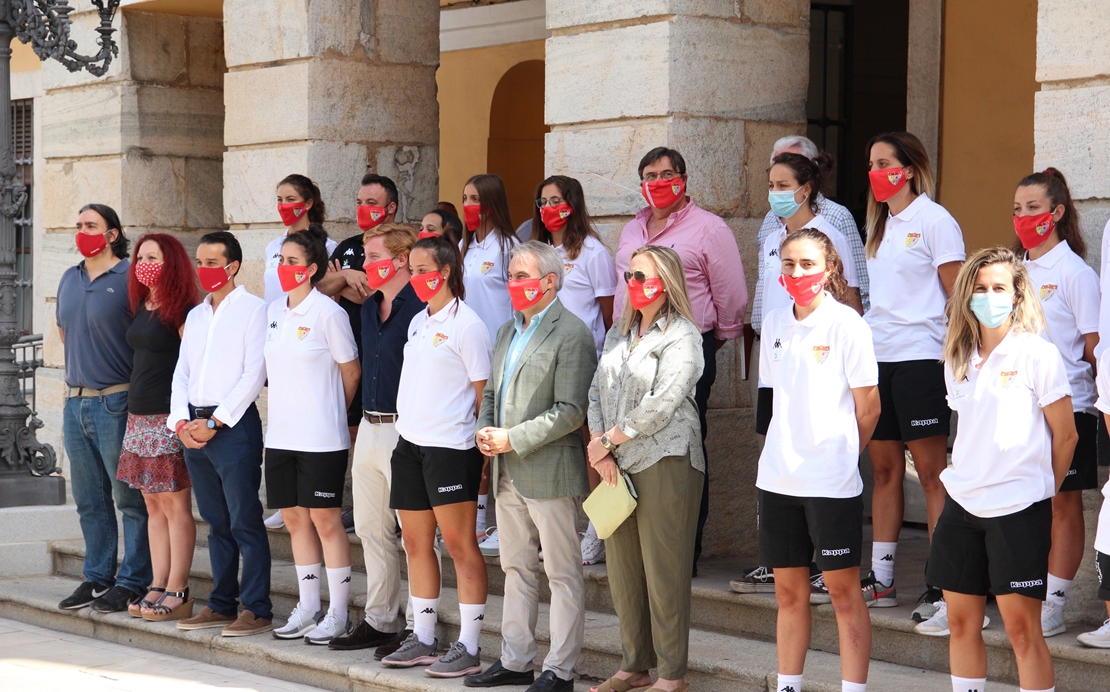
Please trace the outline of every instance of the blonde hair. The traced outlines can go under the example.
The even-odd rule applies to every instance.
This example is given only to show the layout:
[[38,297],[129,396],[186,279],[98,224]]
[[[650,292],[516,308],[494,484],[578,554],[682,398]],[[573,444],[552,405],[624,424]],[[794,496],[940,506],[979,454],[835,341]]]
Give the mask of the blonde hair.
[[842,260],[828,236],[820,230],[809,228],[803,228],[788,234],[780,245],[779,255],[781,259],[783,249],[789,244],[796,241],[807,240],[814,242],[823,252],[826,265],[826,269],[829,273],[825,288],[837,301],[843,304],[847,304],[849,288],[845,276]]
[[363,239],[363,245],[371,238],[381,236],[386,250],[395,257],[404,254],[409,254],[418,237],[415,231],[410,226],[388,222],[364,232]]
[[[936,199],[934,178],[928,154],[922,142],[913,134],[906,132],[890,132],[873,137],[867,145],[867,156],[870,157],[873,146],[878,143],[887,144],[894,149],[895,157],[903,168],[912,168],[914,176],[907,181],[914,195],[925,195],[931,199]],[[884,237],[886,222],[889,215],[888,203],[876,201],[869,184],[866,220],[866,258],[875,258]]]
[[[680,257],[674,250],[661,246],[645,245],[632,253],[630,260],[640,255],[648,255],[654,263],[665,290],[664,294],[665,302],[659,314],[667,317],[669,323],[676,316],[682,317],[697,325],[689,300],[685,275]],[[625,283],[626,301],[620,325],[621,333],[628,335],[641,312],[632,308]]]
[[1010,317],[1012,329],[1033,334],[1042,334],[1046,328],[1046,320],[1034,287],[1022,260],[1010,249],[999,246],[979,250],[969,258],[959,271],[947,307],[948,327],[944,343],[943,360],[949,364],[956,382],[962,381],[966,374],[973,352],[980,347],[980,323],[970,308],[970,302],[979,271],[986,267],[999,264],[1004,265],[1010,270],[1015,291],[1014,307]]

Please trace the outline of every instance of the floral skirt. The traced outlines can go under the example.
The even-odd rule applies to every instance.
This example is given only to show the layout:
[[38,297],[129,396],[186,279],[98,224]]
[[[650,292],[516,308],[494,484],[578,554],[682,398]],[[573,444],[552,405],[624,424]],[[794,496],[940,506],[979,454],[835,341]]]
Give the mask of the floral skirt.
[[192,487],[185,462],[182,443],[166,426],[168,415],[138,415],[128,414],[127,424],[117,471],[117,480],[128,483],[131,487],[148,494],[179,491]]

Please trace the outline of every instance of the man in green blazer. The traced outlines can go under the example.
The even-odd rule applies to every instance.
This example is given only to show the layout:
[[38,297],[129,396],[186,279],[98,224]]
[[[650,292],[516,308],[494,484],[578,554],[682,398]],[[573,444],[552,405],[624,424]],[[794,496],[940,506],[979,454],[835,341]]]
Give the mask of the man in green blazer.
[[[556,295],[563,283],[564,261],[550,245],[529,240],[513,249],[509,265],[509,290],[516,313],[514,319],[499,328],[477,425],[476,441],[480,451],[491,458],[491,490],[495,495],[501,562],[505,575],[502,658],[487,671],[464,679],[466,686],[530,685],[529,692],[570,692],[573,688],[573,668],[580,654],[584,633],[584,590],[577,520],[580,497],[589,491],[583,431],[590,385],[597,365],[595,341],[586,325],[562,306]],[[540,677],[534,680],[535,636],[541,563],[549,579],[552,596],[550,614],[551,646]],[[544,562],[537,554],[542,543]]]

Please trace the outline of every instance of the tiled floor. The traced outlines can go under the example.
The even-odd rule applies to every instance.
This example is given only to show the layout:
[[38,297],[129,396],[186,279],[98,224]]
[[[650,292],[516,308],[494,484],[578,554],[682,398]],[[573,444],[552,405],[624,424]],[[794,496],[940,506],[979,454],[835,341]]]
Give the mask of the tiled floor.
[[153,689],[163,692],[198,692],[217,689],[223,692],[323,692],[318,688],[296,684],[230,669],[42,628],[0,618],[0,692],[149,692]]

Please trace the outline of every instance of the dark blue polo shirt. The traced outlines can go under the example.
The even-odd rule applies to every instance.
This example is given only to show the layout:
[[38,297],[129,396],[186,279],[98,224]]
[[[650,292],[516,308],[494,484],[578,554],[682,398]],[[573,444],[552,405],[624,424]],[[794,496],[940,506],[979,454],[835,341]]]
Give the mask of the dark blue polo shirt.
[[396,402],[404,355],[403,350],[408,338],[408,328],[414,316],[425,308],[425,304],[419,300],[411,284],[406,284],[393,301],[389,318],[382,324],[379,311],[383,295],[379,290],[362,305],[362,404],[364,410],[382,413],[397,413]]
[[101,389],[130,382],[132,368],[133,352],[126,340],[126,334],[132,322],[127,289],[129,261],[124,259],[90,283],[84,261],[66,270],[59,283],[56,307],[56,323],[64,332],[65,379],[68,386]]

